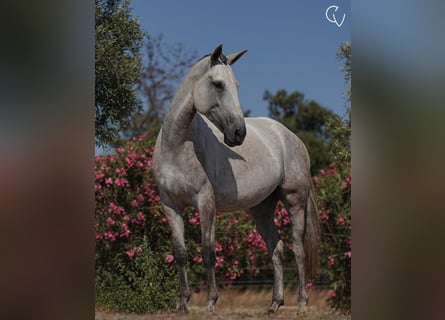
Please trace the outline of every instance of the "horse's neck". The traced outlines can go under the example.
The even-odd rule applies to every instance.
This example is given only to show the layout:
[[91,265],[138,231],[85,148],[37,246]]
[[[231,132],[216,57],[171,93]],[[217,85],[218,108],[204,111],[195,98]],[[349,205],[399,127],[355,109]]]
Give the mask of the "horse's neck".
[[203,76],[208,69],[208,59],[200,59],[191,69],[178,89],[174,97],[171,105],[164,119],[162,138],[164,146],[171,149],[179,150],[181,145],[190,139],[191,124],[196,113],[193,100],[192,92],[194,84]]
[[193,99],[191,91],[191,85],[189,84],[183,83],[178,90],[168,111],[164,119],[162,136],[163,144],[169,148],[178,148],[178,146],[183,145],[186,141],[190,139],[190,129],[191,123],[196,113],[193,103]]

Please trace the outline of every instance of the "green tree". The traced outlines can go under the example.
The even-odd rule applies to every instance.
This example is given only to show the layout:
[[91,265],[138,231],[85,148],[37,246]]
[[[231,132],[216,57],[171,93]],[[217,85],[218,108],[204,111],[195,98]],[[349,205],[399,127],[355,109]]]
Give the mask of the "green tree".
[[138,20],[131,15],[130,0],[95,0],[95,29],[96,35],[95,50],[95,140],[97,145],[104,146],[112,144],[118,137],[118,133],[127,127],[130,121],[130,115],[141,108],[141,103],[137,96],[136,88],[140,75],[141,69],[140,52],[143,36]]
[[300,137],[305,143],[308,149],[311,159],[312,164],[311,169],[313,174],[322,168],[327,167],[329,163],[328,154],[330,139],[330,135],[326,130],[326,122],[334,115],[333,112],[321,106],[315,101],[305,99],[304,94],[297,91],[288,94],[286,90],[282,89],[273,94],[266,90],[264,94],[263,99],[269,103],[269,116],[274,119],[279,121]]
[[331,161],[340,163],[344,162],[351,163],[351,150],[350,146],[351,128],[351,88],[352,66],[352,55],[351,42],[343,42],[337,52],[337,59],[343,62],[343,66],[341,69],[344,73],[344,77],[346,89],[345,102],[346,111],[344,117],[335,116],[330,119],[329,120],[326,125],[327,130],[332,137],[332,142],[330,146],[329,154]]
[[334,309],[349,313],[351,309],[351,251],[352,247],[351,230],[351,150],[350,146],[351,124],[351,42],[343,42],[337,52],[337,58],[344,63],[342,69],[344,73],[345,85],[347,90],[345,99],[346,113],[345,117],[334,116],[326,123],[326,130],[331,136],[331,142],[329,152],[329,159],[331,163],[328,170],[321,170],[319,175],[313,178],[316,190],[316,198],[321,218],[323,247],[321,251],[323,271],[329,282],[330,292],[329,303]]

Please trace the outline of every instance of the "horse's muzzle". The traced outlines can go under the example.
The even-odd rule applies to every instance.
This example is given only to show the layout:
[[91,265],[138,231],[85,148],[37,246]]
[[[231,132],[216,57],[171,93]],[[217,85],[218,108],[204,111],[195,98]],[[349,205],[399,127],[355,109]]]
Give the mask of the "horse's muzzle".
[[228,137],[228,135],[224,135],[224,143],[230,147],[238,146],[242,144],[244,141],[246,134],[246,130],[245,126],[241,127],[240,127],[234,130],[233,133],[232,137]]
[[244,126],[235,130],[235,144],[237,145],[241,145],[243,142],[245,138],[246,134],[246,127]]

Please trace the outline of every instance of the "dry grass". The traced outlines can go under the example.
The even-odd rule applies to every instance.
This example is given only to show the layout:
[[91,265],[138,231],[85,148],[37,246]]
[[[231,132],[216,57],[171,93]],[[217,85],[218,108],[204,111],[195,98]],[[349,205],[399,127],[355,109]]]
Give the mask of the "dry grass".
[[333,314],[330,310],[326,302],[327,294],[326,290],[311,289],[309,292],[309,313],[306,315],[297,315],[297,293],[293,290],[285,290],[285,305],[281,307],[277,313],[271,316],[264,314],[271,301],[271,290],[242,290],[229,288],[220,291],[220,296],[215,308],[217,314],[212,316],[207,315],[202,311],[206,301],[206,292],[204,291],[194,295],[190,304],[191,310],[188,314],[170,313],[147,315],[119,314],[96,310],[96,320],[171,320],[175,319],[188,320],[202,320],[207,319],[212,320],[229,319],[227,320],[250,319],[294,319],[317,320],[350,320],[352,316],[346,316],[338,314]]

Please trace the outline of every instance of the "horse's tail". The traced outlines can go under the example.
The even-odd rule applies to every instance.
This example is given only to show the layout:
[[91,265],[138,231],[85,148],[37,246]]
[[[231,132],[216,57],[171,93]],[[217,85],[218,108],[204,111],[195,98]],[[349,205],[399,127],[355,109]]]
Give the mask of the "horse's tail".
[[317,272],[319,261],[320,237],[320,224],[317,207],[314,196],[314,189],[312,183],[309,192],[309,197],[306,208],[306,221],[304,242],[304,246],[306,261],[306,276],[309,278],[315,276]]

